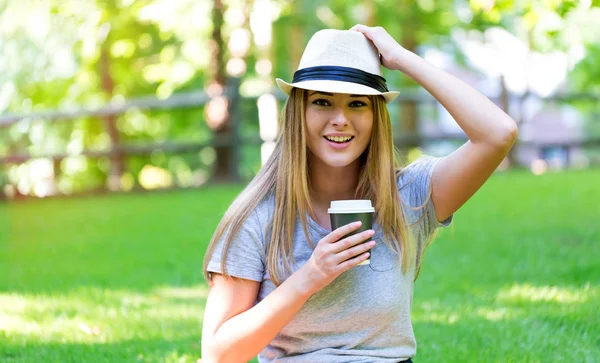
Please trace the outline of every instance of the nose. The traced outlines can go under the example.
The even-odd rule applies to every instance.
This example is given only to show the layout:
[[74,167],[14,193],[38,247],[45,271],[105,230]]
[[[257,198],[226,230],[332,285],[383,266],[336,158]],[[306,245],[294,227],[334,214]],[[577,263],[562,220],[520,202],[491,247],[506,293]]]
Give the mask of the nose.
[[342,127],[348,125],[348,117],[346,116],[343,108],[337,108],[331,118],[330,123],[334,126]]

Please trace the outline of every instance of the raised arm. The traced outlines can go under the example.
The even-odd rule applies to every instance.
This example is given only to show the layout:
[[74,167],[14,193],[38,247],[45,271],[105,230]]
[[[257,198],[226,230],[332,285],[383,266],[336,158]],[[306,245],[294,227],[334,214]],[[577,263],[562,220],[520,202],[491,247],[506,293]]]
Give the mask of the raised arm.
[[506,156],[516,140],[518,132],[516,123],[505,113],[486,97],[459,79],[433,66],[417,55],[403,48],[381,27],[372,28],[357,24],[352,30],[360,31],[375,44],[381,55],[383,65],[390,69],[399,70],[417,82],[442,104],[470,139],[466,143],[438,163],[433,172],[432,183],[432,196],[438,221],[444,220],[461,207],[487,180]]

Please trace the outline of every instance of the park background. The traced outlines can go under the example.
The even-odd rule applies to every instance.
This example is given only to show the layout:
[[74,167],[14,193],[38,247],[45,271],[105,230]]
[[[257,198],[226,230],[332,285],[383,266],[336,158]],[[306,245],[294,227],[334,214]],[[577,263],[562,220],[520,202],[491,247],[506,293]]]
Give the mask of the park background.
[[[201,326],[207,288],[202,276],[202,260],[211,235],[228,205],[257,171],[272,149],[277,135],[277,117],[286,97],[274,85],[274,77],[290,80],[310,35],[322,28],[347,29],[357,23],[382,26],[404,46],[480,90],[519,122],[519,143],[490,180],[456,215],[453,226],[442,231],[426,255],[415,289],[412,318],[418,343],[417,361],[536,362],[571,361],[594,362],[600,357],[600,226],[600,169],[600,2],[596,0],[378,0],[374,1],[266,0],[0,0],[0,362],[196,362],[200,357]],[[405,164],[423,154],[445,156],[467,139],[437,101],[399,72],[384,71],[390,89],[399,89],[402,95],[389,106],[396,142]]]

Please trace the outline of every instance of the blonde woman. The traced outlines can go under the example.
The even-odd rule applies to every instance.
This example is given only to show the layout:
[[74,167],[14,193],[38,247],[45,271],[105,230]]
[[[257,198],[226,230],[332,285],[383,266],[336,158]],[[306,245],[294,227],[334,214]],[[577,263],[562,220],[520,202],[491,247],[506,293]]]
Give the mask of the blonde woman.
[[[206,255],[204,270],[210,288],[204,315],[202,337],[202,357],[205,362],[245,362],[258,355],[259,362],[410,362],[416,352],[416,343],[410,319],[413,287],[424,250],[438,227],[448,225],[454,212],[476,192],[504,159],[517,137],[516,123],[479,92],[402,48],[384,29],[357,25],[349,31],[325,30],[316,33],[308,43],[292,83],[276,80],[280,88],[289,95],[281,120],[281,131],[273,154],[258,174],[230,206],[217,228]],[[380,65],[400,71],[420,84],[446,108],[469,138],[468,142],[448,156],[442,158],[424,157],[401,169],[397,163],[387,105],[399,93],[388,91]],[[332,231],[327,210],[331,200],[371,199],[376,211],[373,229],[345,238],[341,237],[360,227],[355,222]],[[370,265],[359,265],[371,255]]]

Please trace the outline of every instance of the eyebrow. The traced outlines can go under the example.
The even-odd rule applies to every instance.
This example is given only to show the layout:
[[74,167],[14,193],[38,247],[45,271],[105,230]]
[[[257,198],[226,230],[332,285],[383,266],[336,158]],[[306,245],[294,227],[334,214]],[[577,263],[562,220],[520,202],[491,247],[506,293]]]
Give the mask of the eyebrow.
[[[329,93],[320,91],[315,91],[308,96],[311,96],[317,94],[319,94],[327,96],[334,96],[334,94],[333,93]],[[366,95],[350,95],[351,98],[365,97],[369,97]]]

